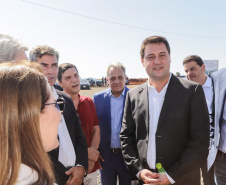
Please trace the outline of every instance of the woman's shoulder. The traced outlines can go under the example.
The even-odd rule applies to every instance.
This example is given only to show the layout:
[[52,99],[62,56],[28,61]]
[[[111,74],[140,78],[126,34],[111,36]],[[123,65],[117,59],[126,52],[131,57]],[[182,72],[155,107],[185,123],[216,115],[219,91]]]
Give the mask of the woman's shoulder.
[[28,166],[24,164],[21,164],[20,167],[19,174],[17,180],[16,185],[24,185],[31,184],[38,180],[38,176],[37,172]]
[[[35,170],[24,164],[21,164],[20,167],[19,173],[16,184],[14,185],[29,185],[37,181],[38,179],[38,174]],[[58,185],[54,183],[53,185]]]

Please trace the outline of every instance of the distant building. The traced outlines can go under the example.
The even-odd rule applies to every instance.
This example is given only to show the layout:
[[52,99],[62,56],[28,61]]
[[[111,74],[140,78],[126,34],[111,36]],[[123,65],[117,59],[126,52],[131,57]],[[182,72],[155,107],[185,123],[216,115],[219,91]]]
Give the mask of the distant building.
[[214,72],[218,70],[219,60],[203,60],[203,61],[205,65],[205,72],[208,76],[209,75]]

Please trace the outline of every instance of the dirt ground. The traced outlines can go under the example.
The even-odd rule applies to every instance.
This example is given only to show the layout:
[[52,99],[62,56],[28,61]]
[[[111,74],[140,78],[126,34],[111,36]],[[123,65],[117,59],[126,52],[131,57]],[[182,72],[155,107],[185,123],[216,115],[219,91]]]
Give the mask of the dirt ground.
[[[86,96],[91,98],[92,99],[93,99],[93,95],[98,92],[102,91],[108,88],[109,87],[91,87],[91,89],[89,89],[81,90],[80,93],[82,96]],[[131,89],[137,86],[138,85],[127,85],[128,88]]]

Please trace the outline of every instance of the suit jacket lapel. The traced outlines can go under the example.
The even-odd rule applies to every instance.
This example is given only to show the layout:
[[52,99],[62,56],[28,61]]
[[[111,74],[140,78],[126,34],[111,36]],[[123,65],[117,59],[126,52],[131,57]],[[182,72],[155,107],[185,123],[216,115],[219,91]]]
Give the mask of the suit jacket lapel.
[[146,127],[148,135],[149,135],[149,108],[148,104],[149,106],[148,95],[148,87],[147,83],[145,83],[141,86],[141,90],[138,92],[140,93],[138,97],[138,104],[139,110],[142,114],[144,117]]
[[178,91],[179,93],[180,86],[178,85],[179,81],[172,73],[172,75],[168,85],[168,88],[167,88],[164,100],[161,111],[159,118],[157,129],[158,130],[163,123],[164,119],[174,100],[177,95]]
[[63,113],[64,120],[69,134],[72,142],[73,144],[74,147],[75,145],[75,127],[76,129],[75,125],[75,121],[79,121],[79,117],[78,119],[77,114],[74,107],[72,100],[69,99],[63,95],[64,94],[59,91],[56,91],[58,95],[59,96],[60,96],[64,97],[65,101],[65,111]]
[[125,86],[125,92],[123,98],[123,106],[121,120],[121,124],[122,122],[122,121],[124,113],[124,109],[126,97],[127,93],[129,89]]
[[219,85],[215,86],[215,92],[219,92],[217,97],[216,95],[215,98],[215,105],[216,107],[215,112],[217,115],[217,120],[218,118],[220,125],[220,129],[221,127],[222,122],[221,120],[223,112],[225,102],[226,90],[225,80],[226,80],[223,76],[222,78],[219,79]]
[[[65,106],[65,110],[63,114],[64,118],[69,134],[71,138],[71,140],[74,146],[75,146],[75,142],[73,138],[75,138],[75,117],[77,117],[77,113],[76,112],[72,112],[71,109],[73,109],[73,107],[69,107],[69,103],[66,103]],[[78,121],[79,121],[78,117],[77,120]],[[65,101],[67,101],[66,99]]]
[[107,92],[106,92],[104,96],[105,110],[106,112],[109,125],[111,124],[111,117],[110,102],[110,87]]

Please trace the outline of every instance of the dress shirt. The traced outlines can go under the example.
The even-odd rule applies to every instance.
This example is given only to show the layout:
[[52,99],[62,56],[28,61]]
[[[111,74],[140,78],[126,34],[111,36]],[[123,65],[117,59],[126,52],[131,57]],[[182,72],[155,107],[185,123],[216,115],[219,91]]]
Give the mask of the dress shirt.
[[121,128],[122,120],[123,106],[125,91],[125,87],[124,89],[120,96],[119,97],[115,97],[110,91],[110,99],[111,117],[111,148],[121,148],[121,141],[119,136]]
[[[164,100],[167,88],[172,74],[170,72],[170,77],[167,83],[159,93],[158,92],[154,87],[150,85],[149,80],[147,81],[148,85],[148,91],[149,111],[149,136],[147,154],[147,162],[151,170],[156,168],[156,134],[159,118],[162,107]],[[168,178],[171,183],[172,184],[176,182],[166,173],[167,178]]]
[[[58,160],[66,167],[68,167],[75,166],[76,158],[75,150],[69,134],[64,118],[63,113],[61,116],[61,121],[58,128],[59,144],[59,153]],[[56,99],[59,97],[54,88],[53,86],[52,88],[53,92]]]
[[205,82],[202,87],[203,87],[204,92],[205,96],[208,109],[209,114],[212,114],[212,104],[211,106],[213,98],[213,93],[212,89],[213,91],[212,87],[213,89],[212,83],[210,77],[206,75],[207,78]]
[[220,139],[219,150],[223,152],[224,153],[226,153],[226,98],[225,100],[223,114],[223,121],[221,127],[221,132]]
[[209,114],[210,126],[210,142],[209,149],[210,149],[213,143],[214,129],[213,117],[212,113],[212,109],[213,103],[212,105],[213,97],[213,89],[212,82],[209,76],[206,75],[207,78],[205,82],[202,87],[204,91],[206,101],[208,109]]

